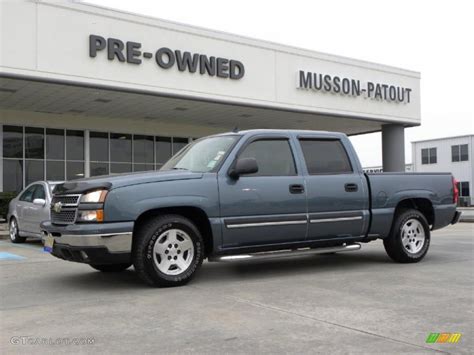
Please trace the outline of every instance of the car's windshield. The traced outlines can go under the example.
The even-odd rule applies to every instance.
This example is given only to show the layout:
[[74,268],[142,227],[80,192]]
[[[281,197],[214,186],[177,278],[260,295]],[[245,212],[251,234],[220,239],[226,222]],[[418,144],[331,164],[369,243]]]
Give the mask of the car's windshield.
[[184,148],[169,160],[161,169],[162,170],[181,169],[196,172],[210,172],[217,168],[219,164],[238,139],[239,135],[227,135],[225,136],[218,136],[201,139],[193,142]]

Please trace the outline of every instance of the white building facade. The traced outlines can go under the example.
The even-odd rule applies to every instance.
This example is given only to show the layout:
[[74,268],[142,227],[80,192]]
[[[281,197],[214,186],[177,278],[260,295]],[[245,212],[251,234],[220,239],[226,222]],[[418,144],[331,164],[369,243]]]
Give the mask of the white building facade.
[[458,182],[461,203],[465,205],[474,205],[474,199],[472,191],[473,185],[474,167],[472,161],[474,150],[474,135],[464,135],[460,136],[443,138],[426,140],[412,142],[412,154],[413,170],[416,172],[451,172]]
[[350,135],[382,131],[384,171],[402,171],[404,167],[404,128],[420,125],[420,74],[414,71],[296,48],[81,3],[38,0],[0,2],[0,191],[17,191],[32,181],[73,179],[104,174],[158,169],[168,158],[191,139],[238,128],[243,129],[261,128],[308,129],[340,131]]

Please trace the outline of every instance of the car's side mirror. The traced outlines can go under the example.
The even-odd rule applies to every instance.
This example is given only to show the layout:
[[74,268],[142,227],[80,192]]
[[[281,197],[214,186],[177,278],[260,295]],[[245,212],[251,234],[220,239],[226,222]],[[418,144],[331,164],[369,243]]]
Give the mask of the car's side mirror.
[[240,158],[235,162],[234,166],[229,172],[229,176],[234,179],[238,179],[240,175],[250,174],[257,173],[258,171],[258,166],[257,162],[255,158]]
[[33,204],[36,205],[41,206],[45,206],[46,202],[45,199],[37,198],[33,200]]

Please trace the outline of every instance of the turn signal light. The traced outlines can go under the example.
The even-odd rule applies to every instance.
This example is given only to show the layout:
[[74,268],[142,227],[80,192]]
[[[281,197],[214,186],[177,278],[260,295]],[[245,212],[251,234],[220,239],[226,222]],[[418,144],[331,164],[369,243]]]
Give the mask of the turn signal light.
[[101,209],[97,210],[79,210],[78,213],[77,217],[77,221],[84,222],[103,222],[104,219],[103,210]]

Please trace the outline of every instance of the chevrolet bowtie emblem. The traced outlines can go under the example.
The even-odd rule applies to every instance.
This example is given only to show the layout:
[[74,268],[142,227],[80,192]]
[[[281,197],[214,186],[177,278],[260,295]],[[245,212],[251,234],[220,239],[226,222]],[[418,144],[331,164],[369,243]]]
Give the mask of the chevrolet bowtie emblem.
[[53,206],[53,208],[54,212],[59,213],[61,212],[62,208],[62,203],[60,202],[56,202]]

